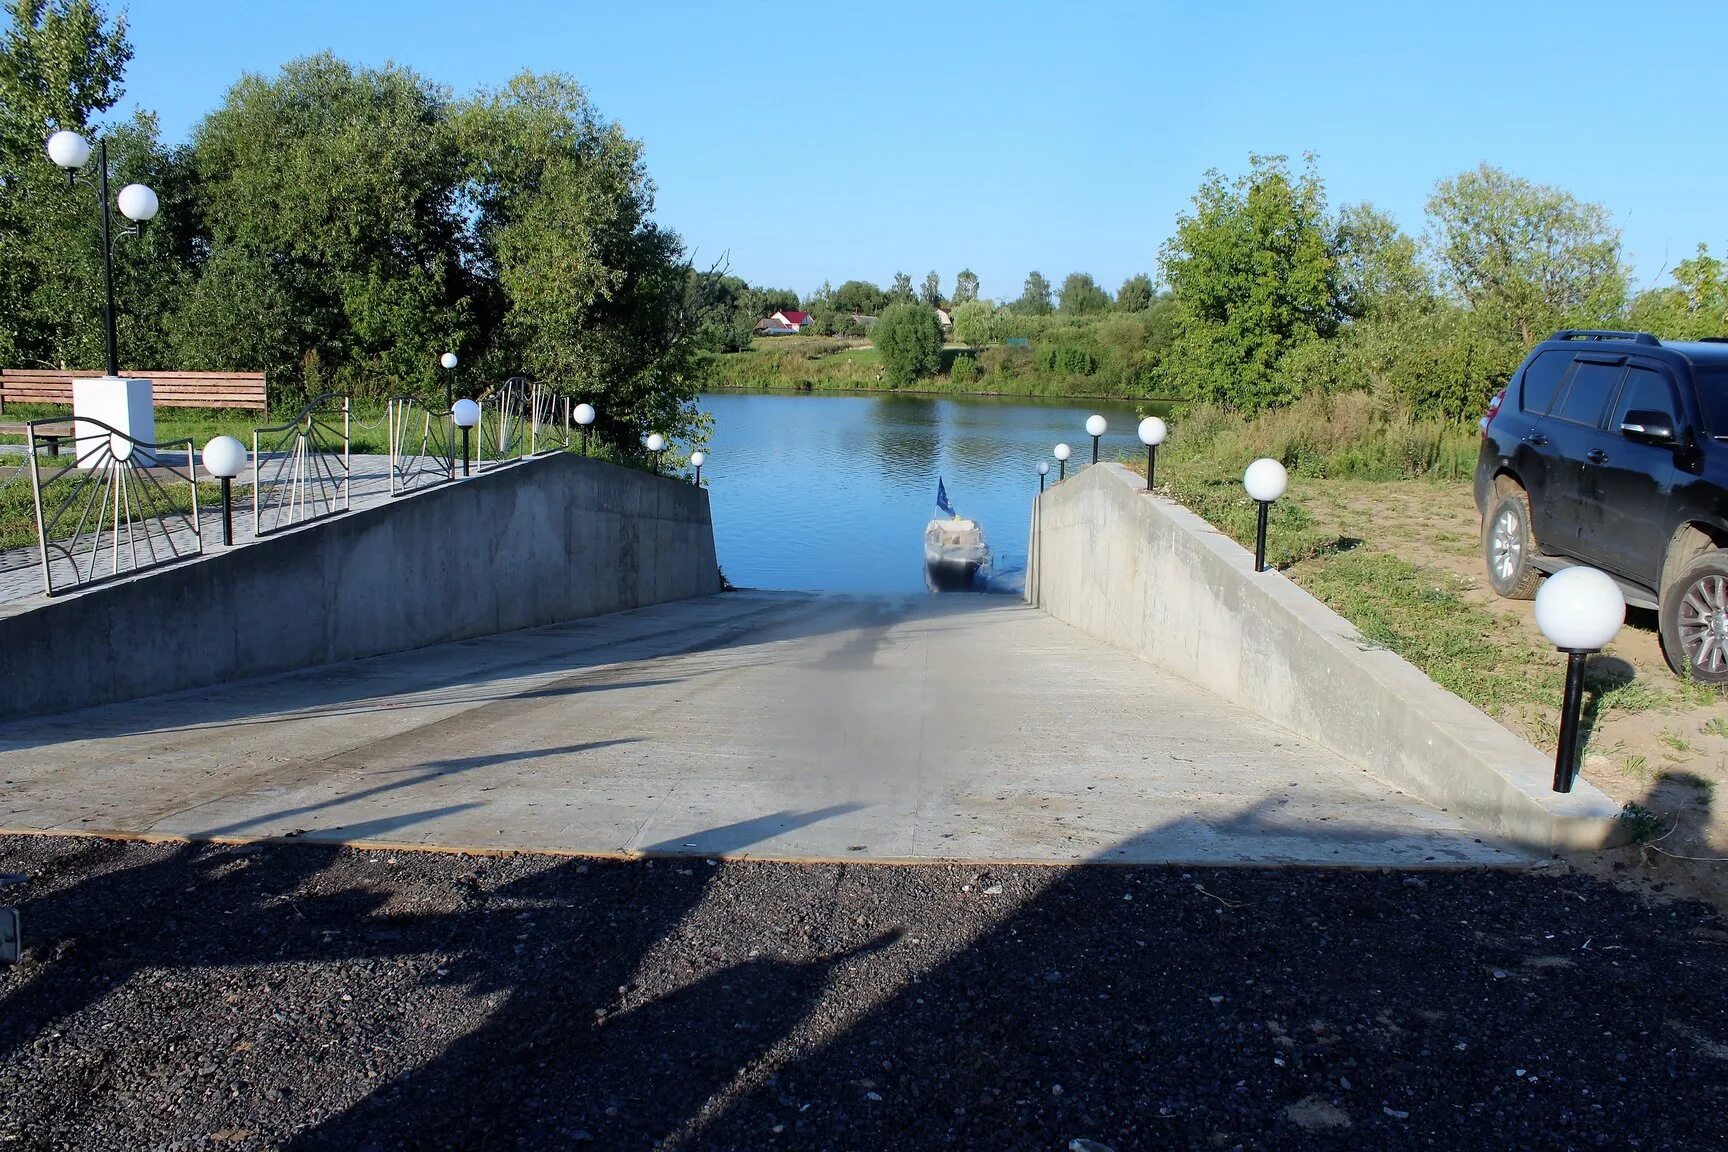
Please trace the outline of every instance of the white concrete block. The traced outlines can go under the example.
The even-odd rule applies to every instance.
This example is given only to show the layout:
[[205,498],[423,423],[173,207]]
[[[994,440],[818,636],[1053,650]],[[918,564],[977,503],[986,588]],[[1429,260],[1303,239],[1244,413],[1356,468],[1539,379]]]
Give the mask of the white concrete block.
[[[153,384],[148,378],[103,377],[73,380],[74,432],[77,456],[89,466],[98,466],[106,461],[108,455],[97,450],[99,440],[105,436],[111,440],[110,449],[115,457],[125,459],[132,452],[132,445],[119,437],[113,437],[88,421],[97,421],[136,440],[153,444],[156,440],[153,406]],[[153,458],[141,462],[154,463]]]

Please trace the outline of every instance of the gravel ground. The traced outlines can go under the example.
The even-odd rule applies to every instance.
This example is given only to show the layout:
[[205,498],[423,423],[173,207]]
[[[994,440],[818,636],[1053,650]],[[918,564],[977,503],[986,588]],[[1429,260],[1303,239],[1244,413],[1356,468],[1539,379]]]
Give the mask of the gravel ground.
[[568,1148],[885,1149],[1728,1148],[1728,925],[1704,904],[1652,901],[1570,872],[1392,873],[1152,868],[805,865],[665,859],[636,862],[369,852],[301,844],[225,847],[0,837],[0,870],[30,873],[7,897],[22,907],[28,950],[22,965],[0,971],[0,1146],[25,1148],[414,1149]]

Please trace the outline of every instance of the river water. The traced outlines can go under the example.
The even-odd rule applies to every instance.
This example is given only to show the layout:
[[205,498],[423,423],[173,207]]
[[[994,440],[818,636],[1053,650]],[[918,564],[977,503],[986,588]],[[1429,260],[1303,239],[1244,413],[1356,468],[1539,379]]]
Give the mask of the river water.
[[699,404],[715,418],[703,480],[709,485],[719,562],[727,578],[738,587],[856,592],[924,592],[922,532],[932,516],[939,477],[958,513],[981,523],[994,556],[988,590],[1016,593],[1022,587],[1032,499],[1038,488],[1037,463],[1051,462],[1050,482],[1057,478],[1051,448],[1065,440],[1075,450],[1070,469],[1090,461],[1091,445],[1083,423],[1095,411],[1108,419],[1104,455],[1140,454],[1135,407],[1122,402],[870,394],[710,393]]

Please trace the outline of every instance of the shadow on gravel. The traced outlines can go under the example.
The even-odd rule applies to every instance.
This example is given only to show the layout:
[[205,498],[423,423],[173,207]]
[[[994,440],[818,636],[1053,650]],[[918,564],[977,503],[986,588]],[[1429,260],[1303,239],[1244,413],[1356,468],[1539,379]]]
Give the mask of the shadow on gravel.
[[[0,1003],[0,1118],[48,1146],[342,1149],[1059,1149],[1082,1137],[1112,1149],[1719,1148],[1728,1092],[1720,1054],[1728,1044],[1728,928],[1704,905],[1652,902],[1564,871],[1397,872],[1106,866],[1052,867],[793,865],[677,857],[621,862],[360,852],[316,845],[179,848],[54,841],[30,886],[31,965]],[[775,816],[711,831],[739,851]]]

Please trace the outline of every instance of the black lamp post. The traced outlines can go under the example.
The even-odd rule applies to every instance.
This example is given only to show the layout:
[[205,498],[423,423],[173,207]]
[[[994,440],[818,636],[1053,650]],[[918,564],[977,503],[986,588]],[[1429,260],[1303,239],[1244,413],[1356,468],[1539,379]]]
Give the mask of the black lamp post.
[[462,436],[462,467],[464,477],[470,476],[470,430],[480,421],[480,406],[470,398],[464,398],[455,402],[451,411],[453,421],[460,428]]
[[590,429],[596,418],[597,413],[593,405],[586,403],[581,403],[575,407],[574,417],[582,432],[582,453],[585,457],[589,455],[589,443]]
[[1285,493],[1288,481],[1287,471],[1277,460],[1262,458],[1253,462],[1245,472],[1243,482],[1248,494],[1259,503],[1254,572],[1259,573],[1265,571],[1265,551],[1269,506]]
[[454,352],[446,351],[440,357],[440,364],[446,371],[446,410],[449,411],[453,405],[453,388],[456,369],[459,361],[457,356]]
[[1098,463],[1099,455],[1099,440],[1107,429],[1107,423],[1103,415],[1095,414],[1087,418],[1085,429],[1092,439],[1092,464]]
[[[112,267],[113,239],[110,216],[108,166],[105,141],[98,141],[96,148],[98,168],[102,248],[104,265],[106,366],[108,377],[119,377],[115,298]],[[90,159],[91,145],[84,137],[74,131],[62,130],[54,133],[47,142],[47,151],[51,160],[67,172],[69,185],[76,184],[76,172]],[[155,192],[143,184],[130,184],[121,189],[118,198],[118,206],[123,216],[135,223],[121,235],[139,235],[147,222],[155,217],[159,209],[159,201]]]
[[1039,479],[1039,489],[1041,495],[1044,492],[1049,466],[1047,462],[1040,462],[1037,468]]
[[1580,566],[1567,568],[1547,578],[1537,592],[1534,609],[1537,624],[1547,639],[1568,656],[1552,789],[1558,793],[1570,793],[1576,778],[1584,680],[1588,656],[1610,643],[1624,622],[1626,603],[1615,580],[1599,570]]
[[242,472],[247,459],[247,454],[244,444],[233,436],[219,435],[207,442],[201,453],[202,462],[206,471],[219,479],[222,494],[223,514],[223,546],[233,546],[231,506],[231,480]]
[[1157,417],[1147,417],[1140,422],[1138,429],[1139,438],[1147,447],[1147,472],[1146,491],[1150,492],[1154,490],[1155,458],[1157,449],[1167,437],[1167,428],[1164,421]]
[[1071,447],[1065,443],[1059,443],[1053,450],[1053,454],[1058,461],[1059,469],[1059,482],[1065,479],[1066,462],[1071,456]]

